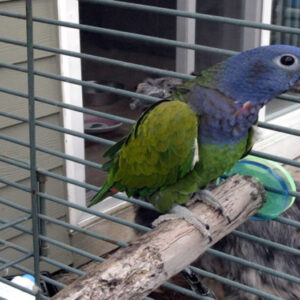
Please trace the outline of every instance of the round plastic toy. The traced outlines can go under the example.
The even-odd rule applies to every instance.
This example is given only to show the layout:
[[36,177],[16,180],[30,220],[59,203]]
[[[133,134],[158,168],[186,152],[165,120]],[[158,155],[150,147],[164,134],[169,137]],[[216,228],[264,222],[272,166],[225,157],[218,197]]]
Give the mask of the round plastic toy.
[[278,216],[292,205],[295,199],[295,197],[289,195],[288,191],[296,191],[296,186],[294,181],[290,174],[280,165],[278,163],[249,155],[243,159],[237,162],[230,172],[226,173],[227,177],[234,174],[246,175],[254,177],[264,185],[267,193],[267,200],[263,207],[253,216],[249,219],[252,220],[263,221],[272,219]]

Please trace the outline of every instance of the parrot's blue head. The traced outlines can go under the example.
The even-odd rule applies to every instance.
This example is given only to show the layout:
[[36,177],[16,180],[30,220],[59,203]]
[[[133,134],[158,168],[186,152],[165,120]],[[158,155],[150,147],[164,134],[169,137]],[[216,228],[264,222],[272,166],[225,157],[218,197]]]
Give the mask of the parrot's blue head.
[[230,58],[224,62],[218,75],[216,87],[220,92],[238,103],[244,105],[260,107],[265,104],[270,100],[280,94],[297,86],[300,75],[300,48],[286,45],[272,45],[260,47],[243,52]]

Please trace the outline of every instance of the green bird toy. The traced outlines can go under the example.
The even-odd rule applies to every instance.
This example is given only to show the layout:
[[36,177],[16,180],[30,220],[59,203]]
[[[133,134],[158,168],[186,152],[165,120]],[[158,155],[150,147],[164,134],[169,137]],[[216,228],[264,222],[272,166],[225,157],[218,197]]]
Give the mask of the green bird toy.
[[259,110],[273,98],[295,86],[300,77],[300,48],[286,45],[272,45],[248,50],[215,65],[204,71],[196,78],[186,82],[169,97],[150,106],[138,119],[128,136],[122,139],[107,151],[104,156],[111,159],[102,166],[108,173],[108,179],[88,206],[92,206],[117,191],[124,191],[129,196],[141,197],[154,205],[159,212],[170,212],[185,219],[196,227],[205,235],[209,237],[206,224],[192,214],[184,205],[188,204],[191,199],[201,199],[222,212],[226,216],[217,200],[208,191],[203,190],[207,184],[232,168],[237,161],[248,153],[253,145],[254,130],[253,125],[257,122]]

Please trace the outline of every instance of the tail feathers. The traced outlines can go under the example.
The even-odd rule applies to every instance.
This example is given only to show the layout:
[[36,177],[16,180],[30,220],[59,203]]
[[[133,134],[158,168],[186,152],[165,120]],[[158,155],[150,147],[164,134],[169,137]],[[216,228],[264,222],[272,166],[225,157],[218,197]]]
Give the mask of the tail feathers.
[[112,187],[111,184],[110,184],[106,182],[102,187],[100,190],[94,197],[90,202],[88,205],[88,207],[90,207],[96,204],[104,199],[109,196],[114,194],[118,192],[118,190]]

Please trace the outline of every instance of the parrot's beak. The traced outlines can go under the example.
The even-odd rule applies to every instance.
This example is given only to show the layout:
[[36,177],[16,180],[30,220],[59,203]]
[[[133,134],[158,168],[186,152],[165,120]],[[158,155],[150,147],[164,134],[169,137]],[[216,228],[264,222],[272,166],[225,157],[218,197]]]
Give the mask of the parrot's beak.
[[288,90],[295,93],[300,93],[300,80],[299,78],[297,82],[296,80],[296,83]]

